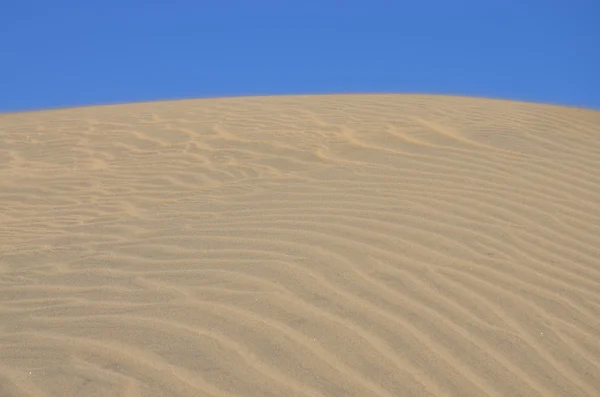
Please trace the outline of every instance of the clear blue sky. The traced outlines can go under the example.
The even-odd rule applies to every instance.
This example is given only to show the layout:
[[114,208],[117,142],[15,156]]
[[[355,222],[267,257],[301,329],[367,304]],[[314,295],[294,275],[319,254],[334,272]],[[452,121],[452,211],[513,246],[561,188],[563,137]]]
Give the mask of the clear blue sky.
[[600,108],[600,0],[505,0],[337,1],[248,0],[244,1],[64,0],[0,0],[0,111],[7,111],[178,98],[279,94],[366,92],[399,92],[440,93],[494,97]]

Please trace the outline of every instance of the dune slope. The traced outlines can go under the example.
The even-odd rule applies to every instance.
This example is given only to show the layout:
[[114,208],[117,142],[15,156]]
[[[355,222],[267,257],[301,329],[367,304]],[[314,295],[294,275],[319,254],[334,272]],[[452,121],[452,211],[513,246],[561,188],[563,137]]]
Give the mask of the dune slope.
[[0,115],[0,396],[469,396],[580,397],[600,394],[600,112],[554,106],[470,98],[415,95],[333,95],[210,99],[118,105]]

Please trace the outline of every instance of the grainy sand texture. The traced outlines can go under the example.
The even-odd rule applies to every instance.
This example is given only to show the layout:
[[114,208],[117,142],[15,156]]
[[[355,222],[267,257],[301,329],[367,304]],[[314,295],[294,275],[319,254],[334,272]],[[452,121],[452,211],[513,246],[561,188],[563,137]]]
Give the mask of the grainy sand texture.
[[600,396],[600,111],[475,98],[416,95],[329,95],[206,99],[66,109],[0,115],[0,396],[152,396],[387,397],[398,396],[515,397]]

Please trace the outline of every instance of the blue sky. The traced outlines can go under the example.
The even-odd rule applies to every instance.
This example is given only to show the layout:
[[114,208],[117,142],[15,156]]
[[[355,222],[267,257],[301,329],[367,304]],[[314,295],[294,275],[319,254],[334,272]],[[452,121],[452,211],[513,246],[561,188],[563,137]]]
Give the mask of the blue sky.
[[412,1],[327,1],[206,0],[186,1],[122,0],[118,1],[6,0],[0,2],[0,112],[124,102],[220,96],[363,92],[436,93],[492,97],[600,108],[600,0]]

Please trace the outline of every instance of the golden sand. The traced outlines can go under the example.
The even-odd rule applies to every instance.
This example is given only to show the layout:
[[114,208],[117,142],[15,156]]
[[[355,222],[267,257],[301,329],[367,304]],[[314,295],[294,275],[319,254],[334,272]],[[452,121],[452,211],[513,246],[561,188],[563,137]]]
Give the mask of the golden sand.
[[0,115],[0,396],[269,396],[273,397],[320,396],[594,397],[600,390],[600,111],[475,98],[416,95],[334,95],[208,99],[66,109]]

